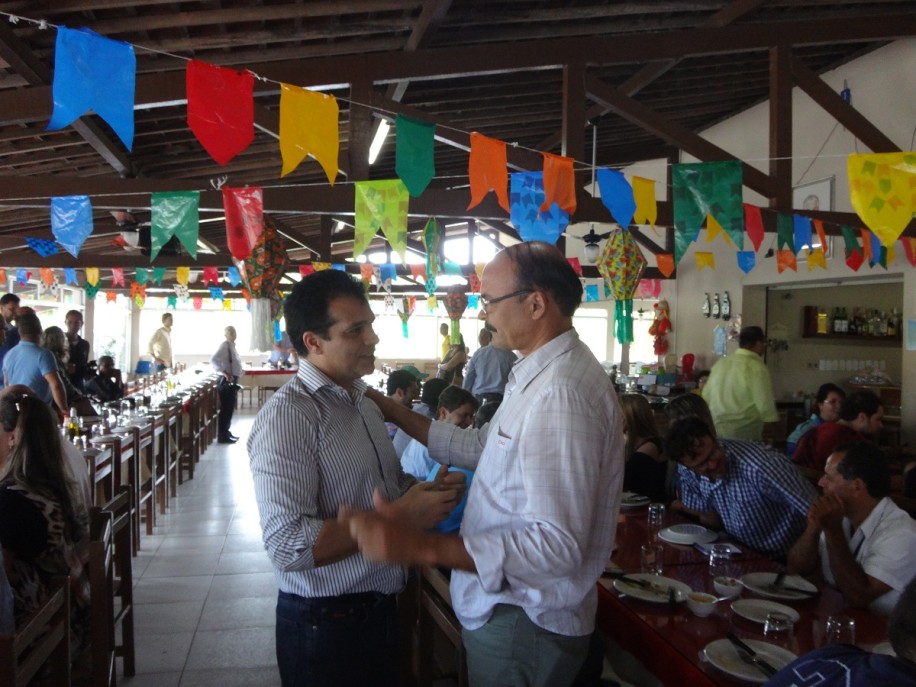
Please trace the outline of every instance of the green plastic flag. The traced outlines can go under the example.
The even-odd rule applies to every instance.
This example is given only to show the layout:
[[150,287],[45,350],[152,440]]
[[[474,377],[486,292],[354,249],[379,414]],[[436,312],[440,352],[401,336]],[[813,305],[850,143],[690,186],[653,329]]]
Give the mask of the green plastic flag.
[[362,254],[373,239],[377,231],[381,229],[393,249],[400,255],[402,262],[406,262],[405,257],[407,233],[407,222],[409,198],[407,189],[401,179],[362,181],[355,183],[355,221],[354,258]]
[[152,192],[151,245],[151,262],[155,259],[161,249],[172,236],[176,236],[192,257],[196,259],[199,224],[199,192],[195,191],[185,192]]
[[[441,224],[434,218],[430,218],[424,227],[422,235],[422,240],[426,253],[426,272],[428,279],[435,283],[435,276],[439,274],[441,270],[441,266],[440,245],[444,238],[444,230]],[[435,290],[435,284],[432,289]]]
[[795,246],[795,240],[794,221],[792,216],[784,213],[777,213],[777,250],[788,249],[794,253],[797,252]]
[[[679,262],[690,242],[694,240],[707,215],[712,215],[729,236],[739,251],[744,247],[744,210],[742,200],[743,173],[741,161],[710,162],[672,165],[672,175],[673,217],[676,237],[675,260]],[[693,237],[689,242],[686,237]],[[680,235],[681,241],[676,238]]]
[[425,190],[435,174],[434,151],[434,141],[435,125],[398,114],[396,121],[396,172],[407,188],[411,196],[420,196]]

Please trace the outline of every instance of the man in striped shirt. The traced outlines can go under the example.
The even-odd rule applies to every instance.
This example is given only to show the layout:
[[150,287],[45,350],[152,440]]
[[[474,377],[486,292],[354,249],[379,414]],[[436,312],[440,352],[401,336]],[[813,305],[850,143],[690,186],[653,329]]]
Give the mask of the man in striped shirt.
[[451,567],[452,604],[462,626],[470,680],[472,686],[519,684],[562,687],[573,682],[587,652],[597,604],[596,582],[612,553],[624,464],[624,442],[620,412],[611,381],[572,327],[572,315],[581,301],[582,285],[563,254],[547,243],[527,242],[502,250],[483,272],[480,297],[495,346],[520,351],[520,360],[512,367],[503,401],[492,420],[480,429],[467,429],[429,420],[380,398],[384,413],[428,447],[435,460],[476,471],[458,536],[429,533],[405,523],[383,498],[376,498],[376,511],[349,514],[350,528],[364,554],[373,559]]
[[398,646],[395,595],[406,585],[405,567],[368,561],[359,553],[346,524],[338,521],[338,510],[344,505],[370,509],[377,489],[408,523],[426,529],[443,520],[462,497],[464,475],[441,472],[436,482],[418,482],[403,473],[377,406],[365,397],[366,385],[360,378],[374,370],[376,335],[372,326],[374,318],[360,283],[335,270],[318,272],[297,283],[283,305],[289,334],[300,359],[297,376],[272,396],[256,417],[247,445],[265,546],[274,566],[279,588],[276,631],[278,662],[283,686],[394,686],[398,684]]

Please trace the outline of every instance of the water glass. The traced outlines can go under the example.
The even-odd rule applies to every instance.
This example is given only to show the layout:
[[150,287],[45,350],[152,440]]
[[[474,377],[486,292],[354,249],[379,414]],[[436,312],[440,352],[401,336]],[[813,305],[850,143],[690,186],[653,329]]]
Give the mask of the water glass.
[[847,616],[838,615],[836,616],[829,616],[826,622],[825,635],[826,643],[831,644],[855,644],[855,620]]
[[713,544],[709,550],[709,574],[715,577],[723,576],[728,577],[730,572],[731,548],[726,544]]
[[662,545],[658,544],[646,544],[641,547],[641,572],[659,575],[663,574],[663,564],[664,550]]
[[657,539],[658,532],[663,527],[666,508],[664,504],[658,503],[651,503],[648,507],[648,526],[650,537],[653,541]]
[[773,611],[766,614],[764,625],[764,636],[771,639],[779,637],[786,634],[791,631],[793,624],[791,617],[785,613]]

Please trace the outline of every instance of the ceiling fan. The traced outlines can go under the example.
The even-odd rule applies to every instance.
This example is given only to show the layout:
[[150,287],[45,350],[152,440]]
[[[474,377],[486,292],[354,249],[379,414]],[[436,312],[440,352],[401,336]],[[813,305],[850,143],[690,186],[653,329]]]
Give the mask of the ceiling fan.
[[[114,219],[119,233],[111,243],[128,251],[138,250],[142,255],[149,255],[151,251],[151,222],[139,222],[134,214],[128,211],[113,210],[109,212]],[[177,256],[182,254],[181,244],[177,237],[172,236],[160,250],[159,255],[172,256]]]
[[578,236],[573,234],[564,234],[579,239],[585,243],[584,252],[584,256],[587,262],[594,264],[600,255],[600,247],[601,241],[608,239],[612,232],[602,233],[596,233],[592,222],[588,233],[582,236]]

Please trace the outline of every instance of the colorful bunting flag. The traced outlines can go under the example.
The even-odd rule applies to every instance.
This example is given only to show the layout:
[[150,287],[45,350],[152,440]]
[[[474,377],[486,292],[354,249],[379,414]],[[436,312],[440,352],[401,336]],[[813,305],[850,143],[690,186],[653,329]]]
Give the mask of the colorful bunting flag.
[[228,247],[232,256],[238,260],[243,260],[249,256],[258,239],[264,230],[263,203],[263,190],[259,187],[234,188],[222,187],[222,193],[226,226]]
[[730,243],[730,239],[716,219],[711,215],[707,215],[706,220],[707,227],[706,238],[706,242],[709,243],[715,240],[718,236],[722,236],[726,243]]
[[786,249],[795,254],[798,250],[795,245],[794,222],[792,216],[784,213],[777,213],[777,250],[781,250]]
[[72,256],[77,257],[80,249],[87,238],[92,234],[93,228],[92,207],[88,196],[66,196],[64,197],[52,197],[50,215],[52,232],[57,240]]
[[852,252],[862,252],[859,245],[857,235],[854,228],[847,225],[841,225],[840,229],[844,239],[845,249],[847,256]]
[[194,135],[212,158],[220,165],[226,164],[249,146],[254,137],[253,75],[249,71],[241,72],[192,59],[188,63],[186,70],[187,122]]
[[816,250],[809,251],[807,257],[807,266],[809,272],[813,271],[815,267],[819,267],[822,269],[826,269],[826,263],[825,254],[823,251],[815,249]]
[[[77,277],[75,268],[69,267],[64,267],[64,278],[65,284],[69,284],[78,285]],[[0,283],[5,282],[5,274],[4,278],[0,279]]]
[[820,245],[819,249],[826,257],[828,242],[822,221],[816,219],[811,221],[817,235]]
[[86,283],[93,285],[97,285],[99,283],[100,275],[99,269],[95,267],[86,267],[85,270],[85,275]]
[[311,263],[314,271],[324,271],[332,268],[330,262],[322,262],[316,261]]
[[540,211],[545,198],[542,172],[526,172],[511,174],[511,205],[510,218],[523,241],[543,241],[554,244],[569,224],[569,215],[556,204],[552,203],[548,211]]
[[[568,257],[567,259],[569,263],[573,268],[577,275],[581,277],[583,276],[583,272],[582,268],[581,263],[578,257]],[[474,275],[475,277],[478,275]],[[478,280],[479,283],[479,277]]]
[[812,244],[812,224],[811,219],[805,216],[795,214],[793,217],[793,225],[794,245],[796,252],[811,248]]
[[106,299],[106,303],[115,302],[117,301],[118,293],[115,291],[105,291]]
[[134,302],[139,309],[143,308],[145,304],[145,298],[138,294],[133,297]]
[[864,258],[861,252],[857,250],[852,251],[847,251],[846,260],[846,265],[856,273],[864,262]]
[[472,272],[467,275],[469,288],[472,293],[480,293],[481,281],[477,274]]
[[737,259],[737,263],[740,269],[746,274],[753,270],[756,264],[756,255],[754,251],[739,251],[736,253]]
[[743,204],[746,232],[752,243],[755,251],[758,251],[765,235],[764,227],[760,207],[748,204]]
[[145,268],[137,268],[135,271],[135,281],[141,285],[145,285],[147,283],[149,275],[149,271]]
[[191,256],[196,259],[199,227],[199,200],[200,194],[197,190],[185,192],[152,192],[151,239],[151,248],[150,261],[154,261],[162,248],[172,236],[176,236]]
[[544,158],[543,173],[543,182],[545,197],[539,209],[540,212],[549,212],[554,203],[562,210],[571,215],[575,213],[577,205],[576,196],[576,189],[573,158],[542,152]]
[[146,287],[135,281],[131,281],[130,296],[135,298],[138,296],[145,300],[146,294]]
[[133,48],[130,44],[105,38],[87,28],[75,29],[58,26],[55,48],[55,64],[52,89],[54,103],[52,116],[47,128],[52,131],[62,129],[91,110],[107,122],[130,152],[134,134],[134,100],[136,69],[136,60]]
[[233,311],[233,302],[231,298],[224,298],[222,301],[222,311]]
[[169,295],[166,300],[167,300],[167,309],[175,309],[177,306],[177,295]]
[[283,162],[281,178],[294,171],[307,155],[311,154],[324,170],[329,183],[333,186],[338,172],[339,138],[339,107],[335,96],[281,83],[279,126],[281,158]]
[[369,263],[364,263],[360,265],[360,271],[361,279],[368,284],[370,283],[374,273],[373,265]]
[[605,168],[599,168],[596,172],[596,179],[602,202],[609,211],[614,219],[621,227],[626,228],[630,226],[637,208],[637,204],[634,193],[634,187],[627,182],[624,174],[616,170]]
[[667,278],[674,274],[675,266],[674,254],[657,254],[656,257],[658,270]]
[[223,300],[223,292],[222,288],[215,286],[209,286],[209,292],[212,300]]
[[151,278],[152,282],[160,286],[165,275],[166,270],[162,267],[155,267],[152,272],[152,276]]
[[42,257],[48,257],[57,253],[58,251],[56,240],[31,237],[26,237],[25,239],[26,245]]
[[203,268],[202,272],[203,278],[203,285],[214,284],[218,284],[220,280],[218,268],[214,266],[208,266]]
[[657,219],[657,204],[655,192],[655,181],[653,180],[635,176],[631,178],[631,182],[636,208],[632,221],[638,224],[649,224],[655,226]]
[[598,286],[593,284],[585,285],[585,302],[596,302],[599,300],[598,291]]
[[707,268],[715,269],[715,257],[714,253],[708,252],[701,252],[699,251],[695,253],[696,264],[699,272]]
[[797,259],[794,250],[790,249],[786,249],[784,250],[778,250],[776,255],[777,259],[777,269],[780,274],[787,268],[797,272]]
[[185,266],[180,266],[176,268],[176,282],[180,285],[187,285],[189,282],[190,268]]
[[203,300],[201,296],[195,296],[192,300],[192,305],[194,310],[197,311],[201,310],[202,306]]
[[405,255],[406,248],[409,195],[403,182],[399,179],[363,181],[355,182],[355,208],[354,257],[361,255],[369,245],[377,231],[381,229],[391,246],[400,256],[402,263],[406,262]]
[[87,281],[84,284],[84,289],[88,300],[94,300],[100,288],[100,284],[92,284]]
[[125,277],[123,268],[112,268],[111,271],[113,283],[113,286],[126,286],[125,281]]
[[877,235],[884,246],[892,246],[916,213],[916,152],[895,152],[897,153],[851,154],[847,162],[847,169],[852,207],[865,224]]
[[8,279],[6,269],[4,268],[0,268],[0,285],[1,285],[5,288]]
[[473,131],[470,135],[471,147],[469,157],[469,176],[471,199],[468,210],[479,204],[490,190],[494,190],[501,207],[510,213],[510,205],[507,189],[507,163],[506,144],[498,140],[489,138]]
[[241,281],[240,272],[236,266],[229,266],[227,270],[227,279],[230,285],[234,287],[238,285]]
[[408,190],[409,194],[414,197],[421,196],[435,175],[434,148],[435,125],[399,114],[396,119],[396,173]]
[[[706,215],[712,215],[724,229],[739,251],[743,249],[744,225],[744,214],[742,204],[742,163],[737,161],[710,162],[672,165],[672,176],[673,214],[676,234],[696,236]],[[678,262],[684,253],[675,251],[675,257]]]
[[[900,240],[903,244],[906,257],[911,266],[916,267],[916,238],[912,237],[904,237]],[[0,279],[0,282],[5,282],[5,279]]]
[[299,272],[302,277],[306,277],[315,272],[315,270],[311,264],[304,264],[299,266]]
[[47,267],[43,267],[39,269],[39,275],[42,283],[50,287],[55,282],[55,278],[54,273],[52,269]]
[[422,236],[422,240],[426,253],[426,273],[434,278],[440,272],[441,266],[441,247],[444,240],[444,229],[436,218],[429,218],[423,230]]
[[[396,265],[390,263],[385,263],[379,266],[379,278],[382,283],[392,283],[397,277]],[[416,267],[422,268],[422,265],[416,265]]]

